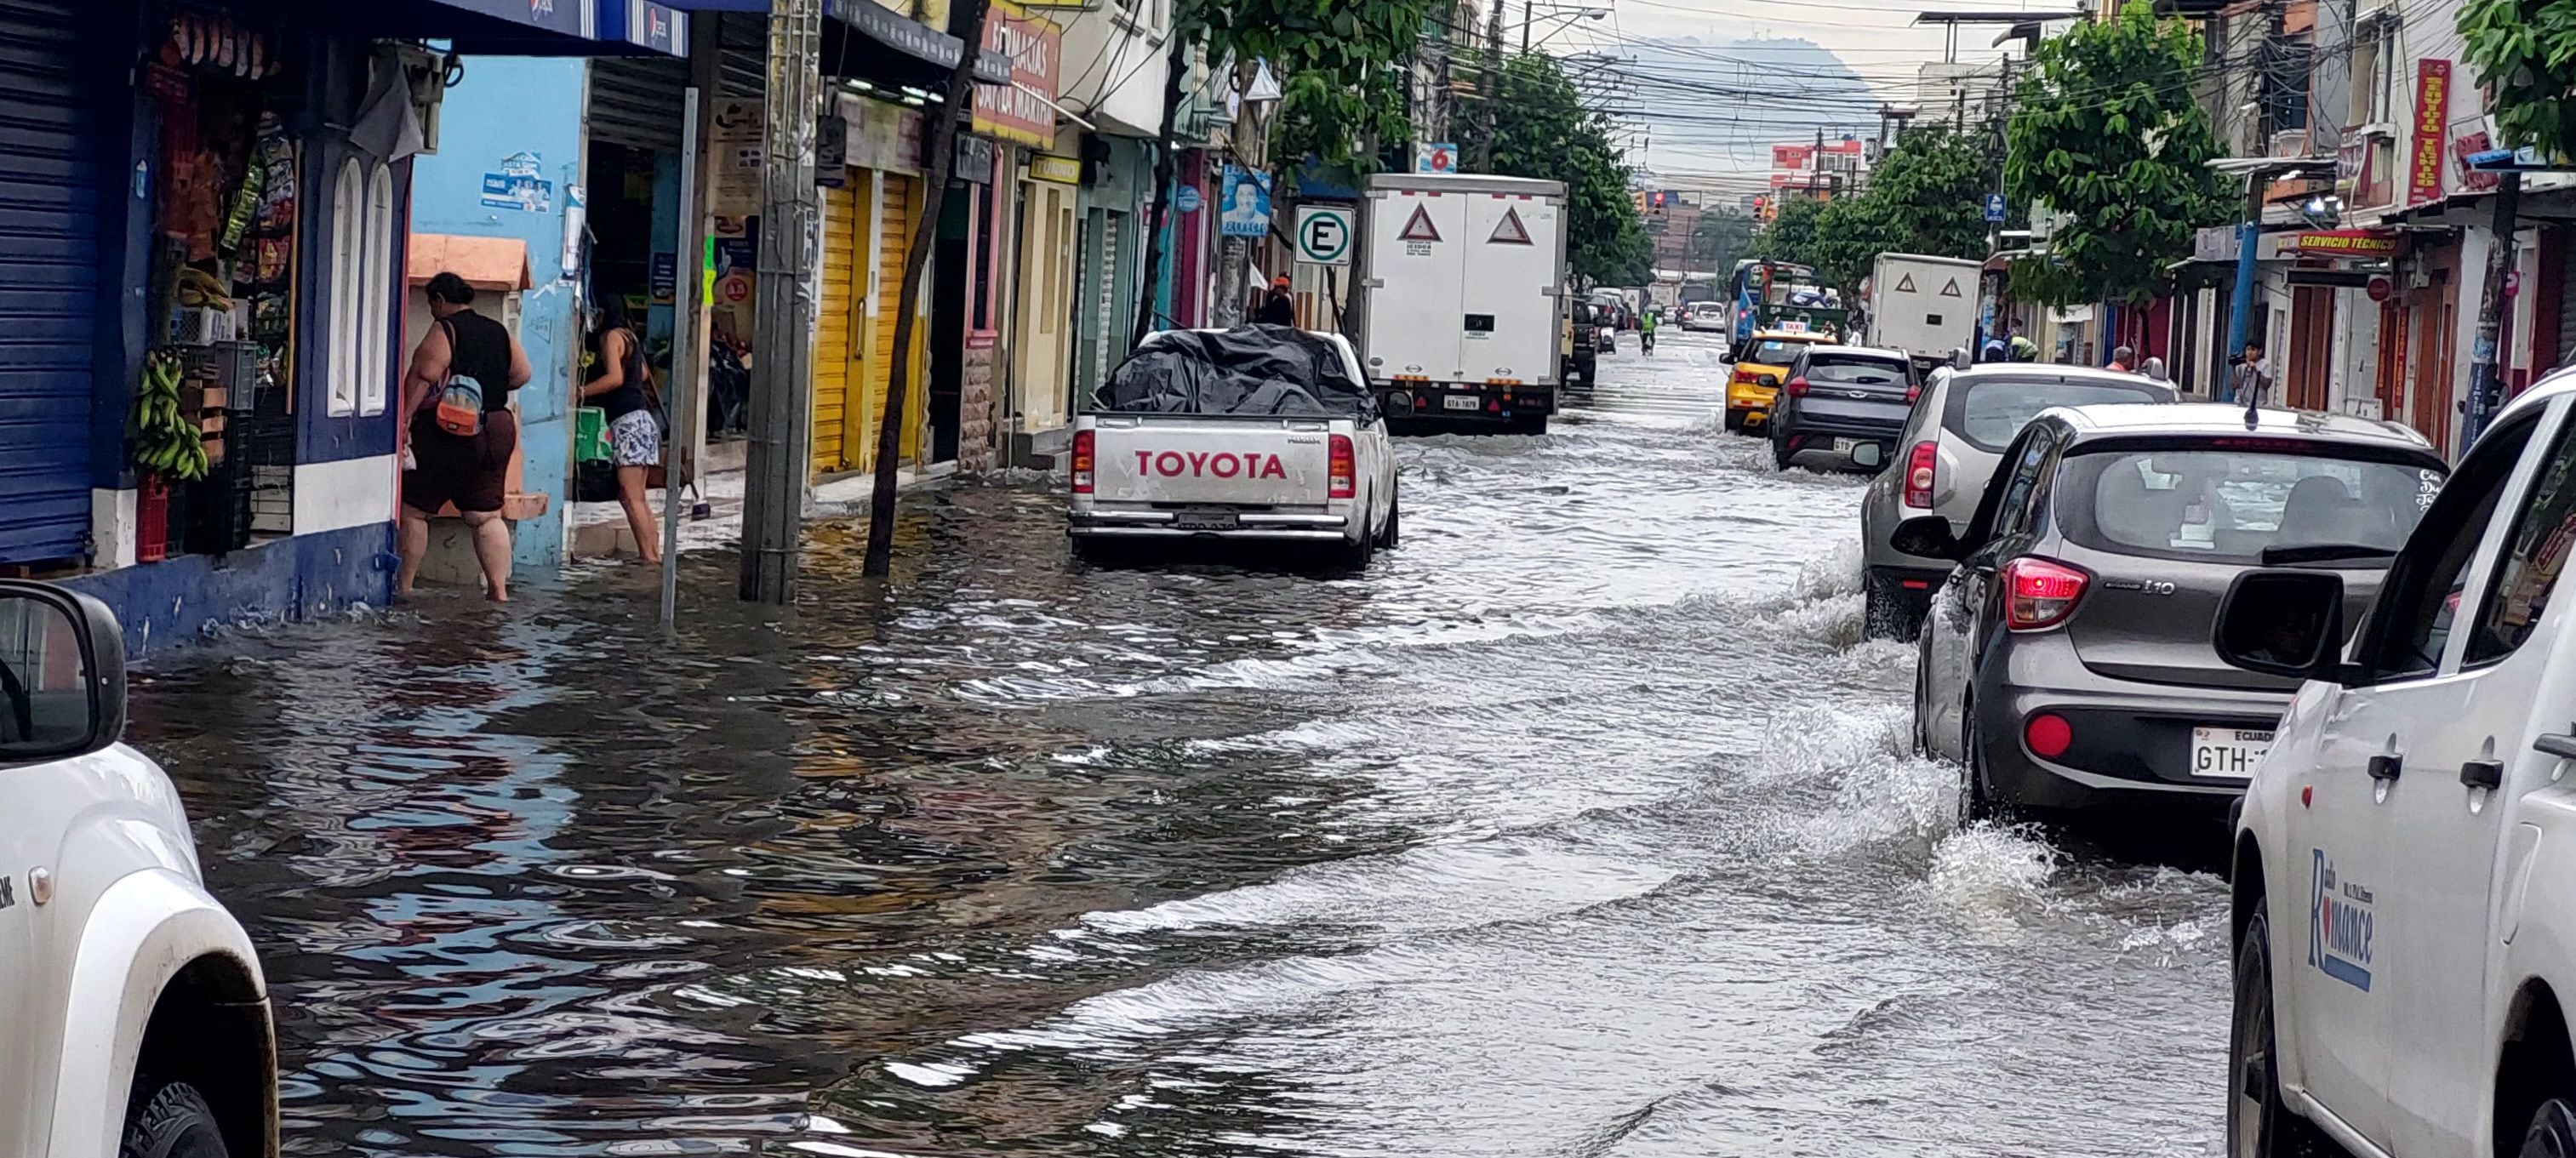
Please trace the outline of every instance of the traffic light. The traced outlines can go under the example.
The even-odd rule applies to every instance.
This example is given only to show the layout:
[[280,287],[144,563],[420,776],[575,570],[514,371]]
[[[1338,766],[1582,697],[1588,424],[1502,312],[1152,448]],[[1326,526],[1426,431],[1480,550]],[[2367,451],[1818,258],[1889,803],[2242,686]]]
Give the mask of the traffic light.
[[1772,198],[1765,196],[1756,196],[1753,200],[1753,217],[1759,221],[1773,221],[1776,217],[1776,207]]

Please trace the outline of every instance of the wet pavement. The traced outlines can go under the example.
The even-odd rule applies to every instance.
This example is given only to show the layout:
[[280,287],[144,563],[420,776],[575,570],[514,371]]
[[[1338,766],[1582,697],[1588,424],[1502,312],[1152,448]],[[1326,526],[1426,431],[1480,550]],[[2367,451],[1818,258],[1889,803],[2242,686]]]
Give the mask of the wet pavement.
[[1657,354],[1607,360],[1600,396],[1543,438],[1435,438],[1402,445],[1406,543],[1357,578],[1194,563],[1090,571],[1066,561],[1057,498],[1043,481],[958,488],[908,499],[891,586],[860,583],[855,526],[818,524],[796,612],[734,605],[729,554],[691,557],[679,640],[664,642],[641,570],[598,568],[499,610],[447,593],[369,621],[236,636],[156,664],[138,687],[132,740],[167,763],[189,800],[214,888],[254,932],[277,995],[289,1153],[389,1155],[1886,1155],[2200,1155],[2220,1152],[2226,989],[2225,885],[2217,878],[2031,829],[1952,830],[1953,772],[1907,754],[1911,647],[1859,641],[1855,478],[1771,471],[1762,445],[1716,432],[1724,369],[1710,340],[1666,333]]

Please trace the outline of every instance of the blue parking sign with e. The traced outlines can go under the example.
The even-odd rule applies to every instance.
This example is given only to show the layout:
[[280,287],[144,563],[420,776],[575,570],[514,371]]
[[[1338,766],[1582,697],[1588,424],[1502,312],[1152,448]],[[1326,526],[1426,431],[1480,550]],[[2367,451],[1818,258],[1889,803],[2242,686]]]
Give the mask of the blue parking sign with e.
[[2003,223],[2006,218],[2006,199],[2002,193],[1990,193],[1985,196],[1984,207],[1984,220],[1989,223]]

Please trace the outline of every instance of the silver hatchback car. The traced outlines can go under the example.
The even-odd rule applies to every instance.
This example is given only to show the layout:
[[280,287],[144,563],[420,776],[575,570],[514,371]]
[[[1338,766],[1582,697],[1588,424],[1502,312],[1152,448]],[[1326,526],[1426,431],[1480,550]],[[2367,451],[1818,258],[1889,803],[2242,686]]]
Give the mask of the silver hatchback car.
[[2224,404],[2103,406],[2047,411],[2013,439],[1963,534],[1937,514],[1903,523],[1893,537],[1911,555],[1959,561],[1936,595],[1919,641],[1914,730],[1920,749],[1960,763],[1962,815],[1973,818],[2005,805],[2059,810],[2143,798],[2221,802],[2242,792],[2296,684],[2226,664],[2213,647],[2217,609],[2239,574],[2260,567],[2312,567],[2340,574],[2354,621],[2448,474],[2445,463],[2417,433],[2387,422],[2288,410],[2244,411]]
[[1963,532],[2005,447],[2031,418],[2052,407],[2110,403],[2175,401],[2171,386],[2136,374],[2025,362],[1935,369],[1899,435],[1892,465],[1877,476],[1863,498],[1865,629],[1873,638],[1913,639],[1935,587],[1951,567],[1947,561],[1912,556],[1895,548],[1890,537],[1901,522],[1928,514],[1946,516],[1955,534]]

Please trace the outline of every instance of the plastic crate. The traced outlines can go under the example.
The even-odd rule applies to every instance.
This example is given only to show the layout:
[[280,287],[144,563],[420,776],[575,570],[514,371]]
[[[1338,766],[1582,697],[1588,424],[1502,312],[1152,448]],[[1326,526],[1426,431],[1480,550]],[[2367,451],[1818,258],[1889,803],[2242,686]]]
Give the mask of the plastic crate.
[[576,409],[575,463],[613,461],[615,454],[614,445],[608,431],[608,422],[603,408],[584,406]]
[[137,500],[136,543],[136,562],[141,563],[161,562],[168,556],[169,516],[172,495],[168,485],[155,476],[145,476],[140,483]]

